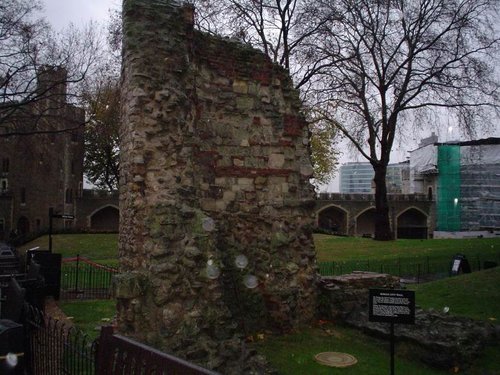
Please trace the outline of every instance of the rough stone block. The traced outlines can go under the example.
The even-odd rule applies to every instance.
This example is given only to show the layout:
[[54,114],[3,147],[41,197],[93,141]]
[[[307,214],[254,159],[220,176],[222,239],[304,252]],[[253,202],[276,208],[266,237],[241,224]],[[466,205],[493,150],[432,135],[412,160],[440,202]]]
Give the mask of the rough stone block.
[[284,154],[280,153],[281,154],[274,153],[269,156],[269,159],[268,164],[269,168],[281,168],[284,166],[285,160]]
[[247,94],[249,90],[247,82],[240,80],[235,80],[233,83],[232,87],[234,92],[236,93],[243,94]]
[[217,209],[216,204],[216,200],[212,199],[201,199],[200,202],[200,206],[202,210],[209,211],[216,211]]
[[252,109],[254,109],[253,108],[255,104],[255,100],[251,97],[243,96],[245,97],[240,97],[236,98],[236,106],[238,110],[248,111]]
[[224,191],[223,196],[223,200],[227,202],[235,200],[236,196],[235,192],[231,191]]

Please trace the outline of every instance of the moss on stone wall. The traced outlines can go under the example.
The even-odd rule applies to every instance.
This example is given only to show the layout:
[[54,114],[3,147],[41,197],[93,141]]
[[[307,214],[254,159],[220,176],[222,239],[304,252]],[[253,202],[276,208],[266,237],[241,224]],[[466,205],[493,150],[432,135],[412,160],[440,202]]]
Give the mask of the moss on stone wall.
[[[264,330],[288,330],[313,318],[315,313],[317,273],[311,227],[314,218],[311,203],[314,192],[309,180],[312,172],[309,157],[307,124],[301,114],[299,97],[285,71],[255,49],[230,41],[194,32],[189,8],[180,7],[169,1],[126,0],[124,7],[124,46],[121,157],[121,222],[120,245],[122,280],[117,287],[120,296],[118,322],[122,332],[141,338],[193,361],[226,373],[239,373],[254,361],[250,357],[241,362],[241,337]],[[138,296],[134,278],[147,278],[147,288]],[[248,264],[241,270],[233,264],[238,254],[248,258]]]

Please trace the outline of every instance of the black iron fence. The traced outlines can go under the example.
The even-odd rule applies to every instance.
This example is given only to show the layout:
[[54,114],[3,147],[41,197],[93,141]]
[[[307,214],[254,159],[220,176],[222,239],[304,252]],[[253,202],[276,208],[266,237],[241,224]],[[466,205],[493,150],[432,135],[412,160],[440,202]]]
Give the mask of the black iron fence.
[[17,351],[16,364],[11,367],[9,374],[54,375],[104,375],[121,374],[132,375],[136,374],[203,375],[217,375],[217,373],[203,368],[123,336],[113,333],[112,327],[102,327],[100,336],[96,340],[92,340],[69,322],[56,319],[26,304],[26,312],[24,321],[25,343],[24,352]]
[[[386,260],[357,260],[343,261],[319,262],[320,275],[325,276],[335,276],[350,273],[354,271],[362,271],[386,273],[406,279],[411,282],[422,282],[447,277],[450,275],[453,259],[449,257],[435,257],[427,256],[425,257],[401,258]],[[471,271],[477,271],[500,264],[500,252],[494,255],[483,256],[479,254],[467,257]]]
[[[410,282],[422,282],[446,277],[450,275],[452,260],[449,256],[441,257],[426,256],[424,257],[404,257],[387,260],[357,260],[341,261],[319,262],[320,275],[325,276],[333,276],[345,274],[355,271],[364,271],[386,273],[406,279]],[[116,268],[96,263],[85,257],[76,256],[72,258],[66,258],[62,259],[61,278],[61,299],[105,299],[111,297],[111,283],[113,275],[118,272]],[[499,253],[486,255],[476,254],[467,258],[472,272],[500,264],[500,251]]]
[[111,289],[110,291],[112,276],[118,271],[116,268],[96,263],[85,257],[78,256],[71,258],[65,258],[62,260],[61,279],[61,299],[105,299],[111,297]]
[[25,359],[26,373],[34,375],[51,374],[57,375],[64,374],[95,375],[97,343],[87,337],[84,333],[67,322],[53,318],[26,304],[24,324],[26,336]]
[[[101,336],[93,341],[69,321],[56,319],[29,304],[26,297],[35,296],[34,300],[38,302],[39,279],[26,279],[24,274],[19,280],[12,276],[5,288],[5,296],[0,299],[0,316],[3,320],[0,326],[0,374],[63,375],[73,374],[77,375],[142,374],[167,374],[171,375],[198,374],[215,375],[215,373],[125,337],[113,334],[111,327],[101,330]],[[75,285],[77,291],[81,291],[86,298],[98,289],[105,289],[108,297],[111,275],[117,270],[101,265],[97,265],[87,259],[81,263],[83,259],[79,257],[74,265],[75,273],[68,271],[65,276],[72,274],[74,278],[69,278],[69,289]],[[32,261],[28,275],[37,270],[36,263]],[[72,264],[72,260],[65,263]]]
[[98,366],[97,375],[137,374],[172,375],[217,375],[218,373],[211,371],[143,344],[129,338],[113,333],[112,327],[103,327],[99,340],[99,347],[97,359]]

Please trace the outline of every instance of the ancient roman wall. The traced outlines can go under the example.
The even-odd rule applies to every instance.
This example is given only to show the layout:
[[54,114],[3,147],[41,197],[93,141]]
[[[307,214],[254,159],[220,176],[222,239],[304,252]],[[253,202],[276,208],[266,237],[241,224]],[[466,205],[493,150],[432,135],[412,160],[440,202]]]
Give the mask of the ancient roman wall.
[[300,101],[286,72],[273,64],[260,52],[232,41],[193,32],[193,9],[168,1],[124,0],[124,54],[122,78],[121,179],[120,198],[120,250],[121,274],[116,280],[119,331],[212,368],[228,370],[232,359],[241,357],[241,337],[268,330],[286,330],[311,320],[315,314],[317,273],[312,235],[314,199],[310,178],[312,174],[309,156],[308,128],[301,111]]

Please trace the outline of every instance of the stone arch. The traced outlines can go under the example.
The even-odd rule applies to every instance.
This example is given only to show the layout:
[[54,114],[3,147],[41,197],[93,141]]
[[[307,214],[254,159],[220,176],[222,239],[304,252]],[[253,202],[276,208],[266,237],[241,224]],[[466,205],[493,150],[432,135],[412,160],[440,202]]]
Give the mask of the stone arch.
[[368,236],[372,237],[375,232],[375,207],[370,206],[359,213],[355,218],[355,236],[364,236],[368,237]]
[[412,206],[407,208],[398,214],[396,218],[396,228],[397,238],[418,239],[424,239],[428,238],[428,214],[423,211],[417,207]]
[[115,205],[110,204],[99,208],[93,211],[89,216],[89,229],[97,231],[103,231],[118,232],[119,224],[119,208]]
[[344,235],[348,235],[348,226],[347,226],[349,214],[347,210],[340,206],[333,204],[331,204],[320,209],[317,213],[317,224],[319,228],[323,229],[328,230],[336,234]]

